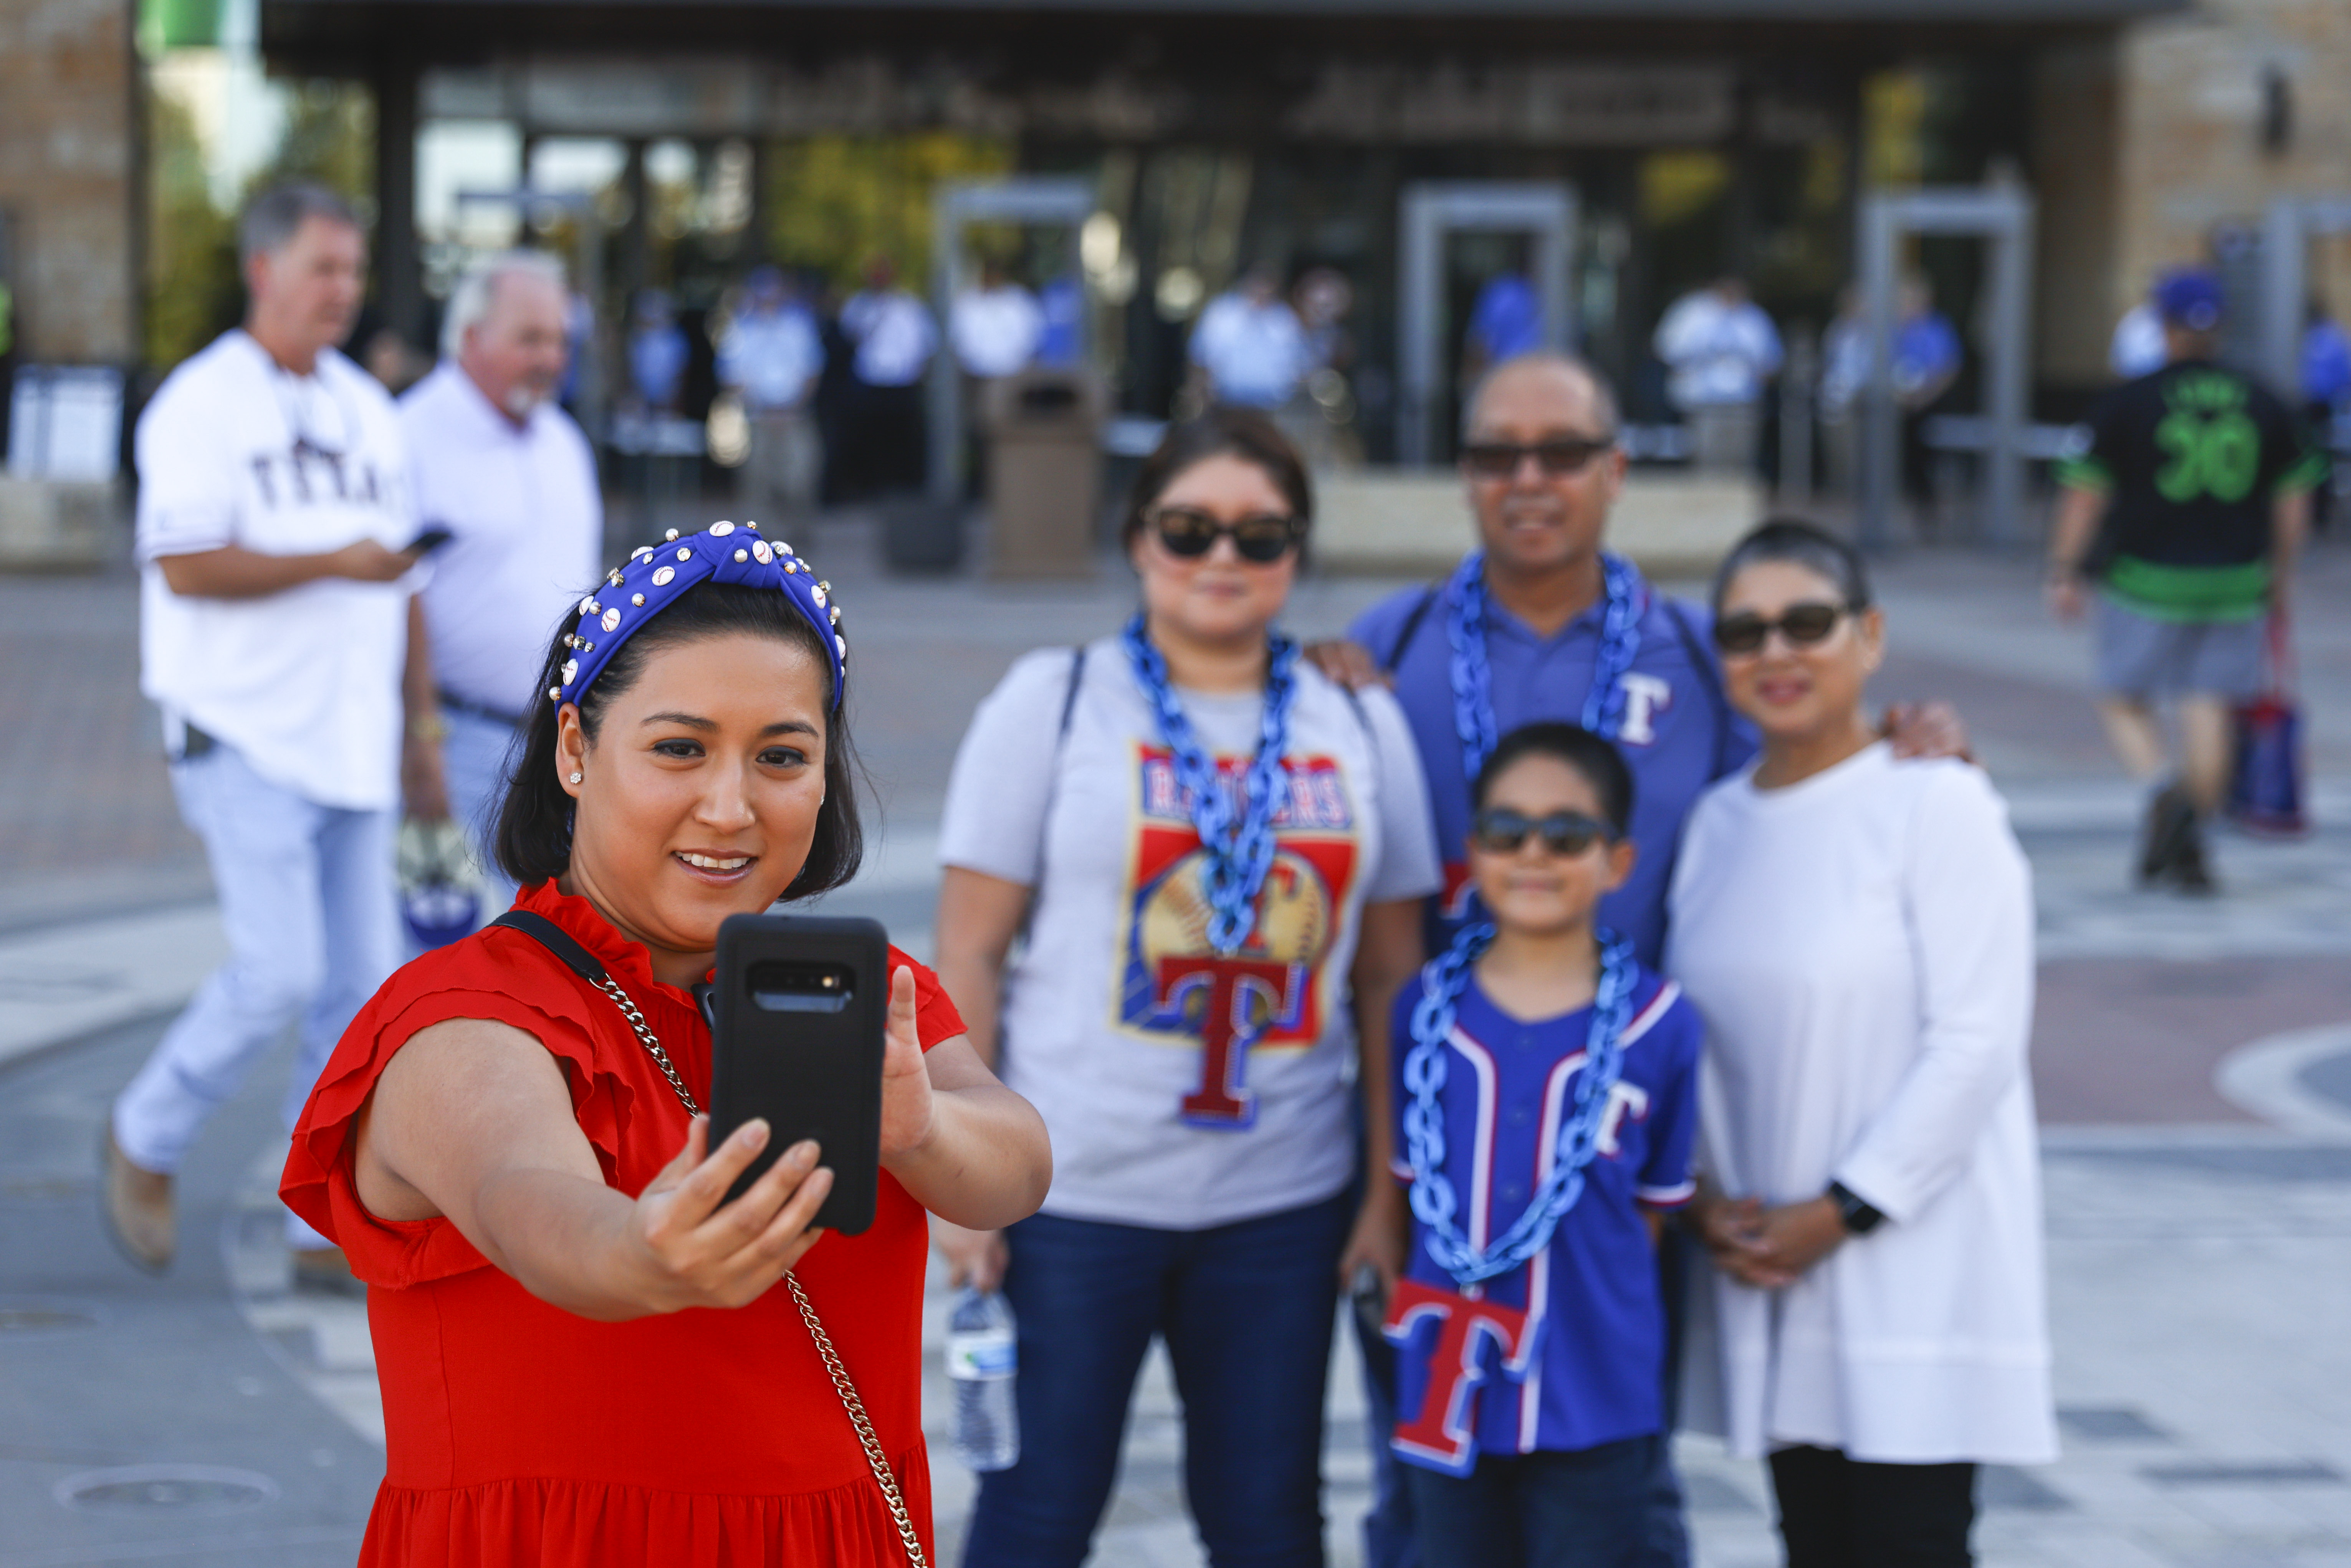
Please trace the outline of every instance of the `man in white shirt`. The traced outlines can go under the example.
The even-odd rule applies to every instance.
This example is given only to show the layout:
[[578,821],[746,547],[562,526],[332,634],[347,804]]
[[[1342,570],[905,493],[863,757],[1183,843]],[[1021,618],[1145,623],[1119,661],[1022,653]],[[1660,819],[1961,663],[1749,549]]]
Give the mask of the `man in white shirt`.
[[[106,1213],[116,1239],[135,1263],[161,1271],[176,1250],[173,1175],[208,1113],[235,1092],[250,1064],[298,1019],[300,1051],[284,1108],[289,1130],[340,1032],[397,962],[391,845],[402,773],[402,683],[417,576],[405,446],[391,399],[372,379],[330,347],[349,334],[362,292],[367,255],[358,223],[342,200],[317,186],[291,185],[257,196],[240,223],[240,251],[251,303],[245,321],[172,372],[141,416],[135,437],[140,492],[135,552],[142,572],[141,690],[162,709],[174,790],[186,821],[205,843],[232,956],[205,983],[113,1106],[106,1148]],[[349,1280],[339,1252],[289,1214],[298,1279]]]
[[791,292],[782,273],[773,267],[760,267],[747,277],[743,305],[733,316],[717,350],[719,382],[740,397],[749,427],[749,451],[738,476],[738,505],[745,517],[774,523],[799,521],[813,510],[822,455],[817,434],[809,416],[810,400],[824,364],[821,340],[810,313]]
[[878,256],[868,265],[867,287],[845,302],[839,316],[841,331],[853,348],[852,376],[856,384],[844,440],[844,465],[850,471],[849,490],[862,494],[888,494],[921,487],[925,468],[924,412],[921,382],[937,346],[937,330],[930,311],[912,294],[894,285],[894,262]]
[[1035,360],[1046,326],[1043,309],[1030,290],[1006,277],[1000,267],[992,262],[984,264],[978,286],[960,293],[953,302],[948,332],[963,372],[981,382],[1014,375],[1029,368]]
[[443,361],[401,402],[417,513],[424,527],[450,530],[421,596],[429,658],[418,663],[419,685],[408,695],[412,711],[432,715],[420,727],[441,740],[446,790],[411,792],[409,814],[428,820],[452,817],[464,828],[484,873],[486,917],[510,905],[516,888],[496,868],[489,846],[509,750],[528,712],[555,623],[601,576],[602,510],[593,456],[578,425],[554,401],[569,359],[566,285],[561,263],[542,253],[517,251],[492,257],[467,274],[453,292],[444,325]]
[[1190,340],[1189,356],[1206,375],[1210,397],[1216,402],[1276,411],[1290,402],[1311,365],[1311,350],[1297,314],[1279,292],[1279,277],[1272,267],[1261,265],[1252,268],[1234,289],[1211,301],[1204,311]]
[[1668,396],[1687,418],[1692,434],[1694,465],[1702,470],[1745,473],[1756,463],[1760,405],[1765,382],[1779,372],[1783,356],[1780,338],[1769,316],[1751,301],[1743,279],[1726,277],[1683,298],[1667,311],[1655,335],[1654,348],[1669,369]]

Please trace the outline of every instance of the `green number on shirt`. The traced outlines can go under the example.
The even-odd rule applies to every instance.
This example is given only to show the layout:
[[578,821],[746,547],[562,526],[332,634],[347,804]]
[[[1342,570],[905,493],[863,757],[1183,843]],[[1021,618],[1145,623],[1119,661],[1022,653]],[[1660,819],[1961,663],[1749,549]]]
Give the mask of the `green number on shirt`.
[[2252,490],[2259,466],[2260,435],[2251,418],[2232,410],[2207,419],[2184,410],[2169,413],[2158,423],[2155,433],[2156,444],[2170,458],[2156,475],[2155,486],[2165,500],[2182,505],[2205,493],[2226,504],[2242,500]]

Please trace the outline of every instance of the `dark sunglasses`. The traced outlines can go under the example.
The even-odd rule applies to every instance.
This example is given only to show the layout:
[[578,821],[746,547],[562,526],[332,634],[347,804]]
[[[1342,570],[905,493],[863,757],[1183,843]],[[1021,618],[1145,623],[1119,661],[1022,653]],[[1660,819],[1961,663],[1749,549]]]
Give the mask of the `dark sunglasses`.
[[1516,852],[1531,834],[1539,834],[1547,852],[1567,858],[1582,854],[1595,841],[1613,843],[1618,835],[1608,824],[1576,810],[1553,812],[1537,820],[1510,808],[1487,808],[1475,815],[1471,838],[1479,849],[1499,855]]
[[1292,516],[1271,513],[1252,514],[1228,525],[1201,509],[1170,506],[1156,512],[1151,520],[1162,545],[1171,555],[1192,559],[1208,555],[1219,538],[1229,537],[1241,559],[1261,564],[1277,561],[1298,545],[1304,532],[1301,520]]
[[1525,458],[1532,455],[1544,476],[1562,478],[1583,471],[1593,459],[1614,448],[1616,443],[1614,435],[1599,438],[1557,438],[1538,443],[1470,442],[1462,448],[1461,460],[1469,472],[1481,478],[1504,479],[1513,476]]
[[1719,651],[1727,655],[1748,655],[1761,651],[1771,632],[1779,631],[1792,648],[1815,645],[1828,638],[1849,611],[1845,605],[1823,602],[1802,602],[1788,608],[1777,621],[1768,621],[1757,613],[1744,612],[1717,619],[1712,634]]

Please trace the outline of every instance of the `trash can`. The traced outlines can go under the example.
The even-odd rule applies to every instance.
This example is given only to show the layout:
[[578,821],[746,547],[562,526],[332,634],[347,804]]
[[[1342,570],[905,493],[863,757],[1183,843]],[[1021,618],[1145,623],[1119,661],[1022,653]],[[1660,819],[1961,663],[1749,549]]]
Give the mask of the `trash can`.
[[1096,563],[1095,525],[1101,507],[1102,462],[1099,434],[1107,399],[1099,378],[1085,370],[1034,369],[989,382],[982,397],[982,423],[988,441],[987,489],[992,522],[989,575],[1003,579],[1081,579],[1092,576]]

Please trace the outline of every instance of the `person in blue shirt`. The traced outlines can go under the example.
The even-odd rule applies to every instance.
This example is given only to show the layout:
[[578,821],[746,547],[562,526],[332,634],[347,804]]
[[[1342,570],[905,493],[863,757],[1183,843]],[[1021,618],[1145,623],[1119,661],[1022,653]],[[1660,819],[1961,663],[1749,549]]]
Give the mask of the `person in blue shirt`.
[[1397,1347],[1397,1416],[1390,1438],[1418,1520],[1422,1561],[1432,1568],[1632,1568],[1645,1548],[1650,1479],[1664,1436],[1667,1320],[1656,1256],[1665,1213],[1689,1201],[1701,1021],[1678,990],[1634,959],[1629,941],[1594,925],[1603,897],[1625,883],[1639,857],[1625,831],[1637,792],[1617,749],[1586,728],[1546,721],[1503,735],[1477,779],[1467,853],[1483,914],[1398,997],[1394,1016],[1400,1160],[1414,1214],[1407,1262],[1389,1301],[1384,1333]]
[[1542,306],[1534,286],[1522,271],[1506,270],[1491,277],[1482,287],[1473,306],[1464,336],[1464,380],[1472,383],[1492,367],[1542,348],[1544,329]]
[[[1427,779],[1437,842],[1447,855],[1444,891],[1428,910],[1428,951],[1443,952],[1468,905],[1467,840],[1474,764],[1499,734],[1542,719],[1581,722],[1616,743],[1636,784],[1628,833],[1638,852],[1624,884],[1602,900],[1600,923],[1629,937],[1639,960],[1655,967],[1663,950],[1666,896],[1685,817],[1707,786],[1750,761],[1757,741],[1725,699],[1707,608],[1656,593],[1632,565],[1602,548],[1609,515],[1627,473],[1614,393],[1597,371],[1573,356],[1545,350],[1497,365],[1469,400],[1460,462],[1480,544],[1442,584],[1403,589],[1361,615],[1345,638],[1308,650],[1322,670],[1347,685],[1391,684],[1404,707]],[[1376,1449],[1378,1500],[1365,1524],[1365,1561],[1373,1568],[1413,1568],[1418,1560],[1408,1501],[1384,1444]],[[1897,757],[1964,756],[1965,732],[1948,704],[1892,706],[1884,719]],[[1689,1562],[1679,1490],[1660,1448],[1654,1495],[1649,1563],[1678,1568]],[[1374,1427],[1390,1399],[1385,1346],[1370,1335],[1364,1345]],[[1680,1249],[1666,1249],[1669,1271]]]

